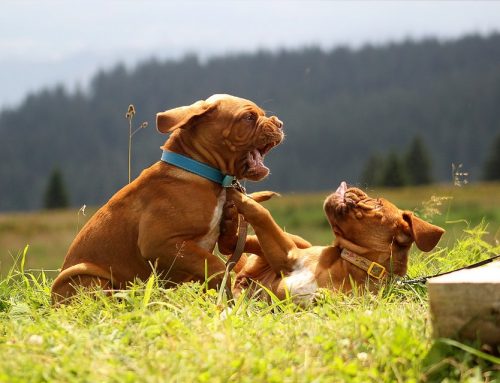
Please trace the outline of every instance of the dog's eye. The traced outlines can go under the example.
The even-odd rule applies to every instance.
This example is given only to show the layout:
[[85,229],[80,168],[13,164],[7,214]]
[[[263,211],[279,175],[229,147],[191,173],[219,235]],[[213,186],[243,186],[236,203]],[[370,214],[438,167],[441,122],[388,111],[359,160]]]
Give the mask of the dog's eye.
[[257,117],[255,113],[248,113],[244,115],[243,118],[246,121],[252,122],[256,121]]

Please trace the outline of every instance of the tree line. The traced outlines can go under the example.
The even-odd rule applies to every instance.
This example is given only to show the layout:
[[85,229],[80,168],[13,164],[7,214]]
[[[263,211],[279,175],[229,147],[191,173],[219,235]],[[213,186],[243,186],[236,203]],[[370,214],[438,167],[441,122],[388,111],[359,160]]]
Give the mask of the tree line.
[[468,170],[472,182],[498,170],[494,154],[500,151],[492,146],[500,128],[500,33],[486,36],[473,35],[450,41],[432,39],[350,49],[344,47],[327,50],[312,47],[295,50],[262,51],[214,57],[204,61],[193,55],[177,60],[147,60],[130,69],[122,65],[95,74],[87,91],[70,92],[61,85],[30,94],[18,107],[3,110],[0,115],[0,210],[36,209],[43,206],[43,197],[51,172],[57,167],[64,178],[71,204],[77,206],[102,203],[128,181],[128,161],[129,127],[124,115],[129,104],[136,105],[136,120],[149,122],[149,127],[134,135],[131,177],[160,158],[160,146],[166,138],[155,131],[154,120],[157,112],[203,99],[215,93],[228,93],[251,99],[285,122],[286,141],[268,155],[266,160],[272,175],[263,183],[246,185],[252,190],[264,188],[282,191],[332,190],[342,179],[359,186],[367,182],[367,164],[381,162],[376,170],[402,167],[404,182],[412,182],[407,158],[416,136],[420,139],[432,169],[431,181],[450,182],[451,164],[462,163]]
[[409,147],[406,152],[401,155],[393,151],[389,152],[386,156],[376,153],[372,154],[368,159],[363,170],[361,177],[361,181],[362,185],[377,187],[375,186],[398,187],[409,185],[425,185],[433,182],[432,169],[432,161],[424,144],[420,136],[416,136]]

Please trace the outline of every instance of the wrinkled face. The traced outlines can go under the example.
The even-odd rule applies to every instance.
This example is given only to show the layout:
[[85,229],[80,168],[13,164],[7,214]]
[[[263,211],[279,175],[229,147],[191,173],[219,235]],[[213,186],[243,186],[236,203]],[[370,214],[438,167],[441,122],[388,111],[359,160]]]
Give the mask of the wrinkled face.
[[336,236],[346,239],[363,247],[382,252],[388,251],[393,244],[405,247],[410,246],[413,241],[409,224],[405,219],[402,211],[385,199],[373,199],[361,190],[355,187],[347,188],[346,182],[342,182],[338,189],[325,200],[324,209],[331,226]]
[[[419,218],[409,211],[402,211],[385,199],[373,199],[359,189],[353,187],[347,188],[346,182],[342,182],[338,189],[325,200],[324,209],[331,226],[336,236],[336,241],[342,248],[350,246],[362,251],[366,254],[376,252],[378,260],[384,262],[390,259],[395,275],[404,276],[407,270],[408,251],[413,241],[421,251],[430,251],[436,246],[444,232],[443,229]],[[379,257],[385,253],[384,258]]]
[[265,112],[251,101],[227,95],[215,95],[206,100],[207,103],[217,105],[212,115],[216,123],[214,129],[219,131],[219,139],[227,150],[234,156],[234,172],[237,177],[257,181],[262,179],[270,173],[264,162],[265,155],[274,147],[281,143],[284,137],[282,129],[283,123],[275,116],[267,117]]
[[195,149],[202,157],[210,160],[212,166],[216,167],[224,173],[233,175],[240,179],[247,179],[255,181],[261,180],[269,174],[269,170],[264,164],[265,155],[283,140],[284,136],[282,129],[283,123],[275,116],[268,117],[265,112],[254,103],[248,100],[224,94],[212,96],[206,100],[197,102],[192,105],[165,111],[157,114],[157,126],[159,131],[164,133],[173,132],[172,137],[178,137],[191,149]]

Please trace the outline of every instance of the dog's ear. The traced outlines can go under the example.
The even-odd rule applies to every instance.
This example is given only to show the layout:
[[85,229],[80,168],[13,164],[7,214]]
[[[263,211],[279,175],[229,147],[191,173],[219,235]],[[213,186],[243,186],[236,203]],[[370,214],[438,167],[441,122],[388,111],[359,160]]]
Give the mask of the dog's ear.
[[204,101],[198,101],[189,106],[180,107],[158,113],[156,119],[157,130],[162,133],[167,133],[180,128],[187,128],[193,124],[198,119],[216,107],[216,103],[208,103]]
[[429,223],[416,216],[410,211],[403,211],[403,218],[409,226],[411,236],[415,242],[417,247],[422,251],[428,252],[432,250],[436,246],[439,241],[445,230],[438,226]]

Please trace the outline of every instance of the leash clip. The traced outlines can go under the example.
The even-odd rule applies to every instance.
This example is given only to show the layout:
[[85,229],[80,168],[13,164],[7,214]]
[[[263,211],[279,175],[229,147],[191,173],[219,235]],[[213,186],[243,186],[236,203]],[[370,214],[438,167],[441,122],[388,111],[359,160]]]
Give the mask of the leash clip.
[[246,195],[246,190],[244,186],[235,178],[237,177],[232,177],[231,182],[228,184],[223,183],[224,188],[225,187],[231,187]]
[[233,187],[233,185],[236,180],[237,183],[236,177],[229,175],[225,175],[222,180],[221,183],[221,184],[224,188]]
[[225,188],[234,188],[239,191],[245,194],[246,194],[246,189],[241,184],[235,176],[227,175],[222,179],[221,185]]

